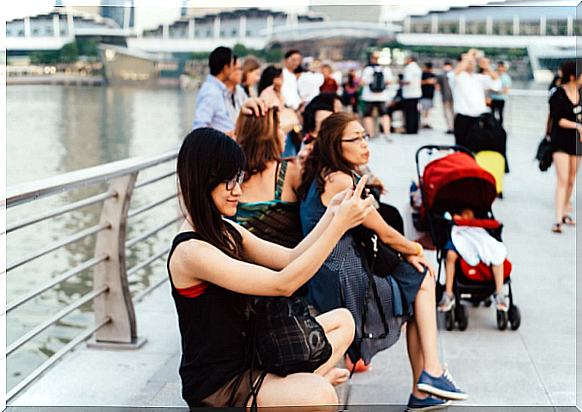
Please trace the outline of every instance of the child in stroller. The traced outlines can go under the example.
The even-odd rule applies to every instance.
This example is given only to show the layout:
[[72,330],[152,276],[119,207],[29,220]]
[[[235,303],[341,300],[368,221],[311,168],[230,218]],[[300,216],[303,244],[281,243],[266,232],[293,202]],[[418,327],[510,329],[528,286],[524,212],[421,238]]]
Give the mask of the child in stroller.
[[[493,298],[498,310],[507,311],[509,307],[507,299],[503,293],[504,275],[504,265],[507,255],[507,250],[504,244],[493,237],[482,227],[464,226],[474,222],[475,214],[471,207],[462,205],[452,216],[454,224],[451,231],[451,237],[442,249],[446,252],[445,275],[445,290],[438,306],[438,311],[447,312],[451,310],[455,304],[455,298],[453,292],[453,287],[457,260],[461,256],[470,266],[475,267],[481,262],[490,268],[495,285],[495,290]],[[443,217],[451,219],[451,215],[448,211]]]

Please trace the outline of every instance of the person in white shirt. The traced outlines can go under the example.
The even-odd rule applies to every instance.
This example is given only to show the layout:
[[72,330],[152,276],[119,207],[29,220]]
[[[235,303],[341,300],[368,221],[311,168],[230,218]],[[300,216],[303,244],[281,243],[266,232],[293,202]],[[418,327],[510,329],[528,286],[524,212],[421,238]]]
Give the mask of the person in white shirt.
[[487,90],[499,91],[501,87],[501,83],[496,72],[489,66],[489,59],[484,57],[480,57],[478,62],[480,67],[484,70],[484,74],[475,73],[477,61],[477,49],[472,49],[462,55],[454,71],[448,72],[449,84],[453,94],[454,110],[456,114],[454,125],[455,145],[467,146],[467,142],[469,131],[473,125],[477,123],[481,115],[490,111],[486,104],[486,94]]
[[310,103],[313,98],[317,96],[320,92],[320,87],[323,83],[324,79],[323,75],[320,73],[315,73],[306,69],[300,65],[295,71],[297,78],[297,86],[300,98],[303,105],[305,107]]
[[296,68],[301,64],[302,56],[298,50],[291,50],[285,53],[284,57],[283,80],[283,84],[281,89],[281,93],[285,101],[286,106],[296,110],[299,108],[301,101],[298,90],[296,73],[294,73]]
[[248,97],[246,93],[241,85],[242,81],[242,72],[241,61],[237,55],[233,55],[233,66],[232,71],[228,79],[224,82],[229,92],[224,95],[226,105],[230,118],[235,124],[241,109],[244,102]]
[[403,75],[403,79],[399,82],[402,87],[402,103],[406,125],[406,134],[417,134],[418,132],[420,119],[418,106],[419,100],[422,95],[421,83],[422,77],[422,70],[413,56],[407,56],[406,65]]
[[[390,142],[390,137],[391,121],[386,108],[387,102],[392,99],[394,93],[386,87],[393,83],[393,75],[391,69],[386,66],[383,67],[377,64],[381,53],[374,51],[370,57],[370,63],[363,69],[361,78],[364,86],[362,93],[362,99],[365,104],[363,116],[364,126],[368,134],[373,138],[375,129],[372,114],[374,107],[378,109],[378,115],[382,120],[383,133],[385,138]],[[376,79],[381,80],[378,85]]]

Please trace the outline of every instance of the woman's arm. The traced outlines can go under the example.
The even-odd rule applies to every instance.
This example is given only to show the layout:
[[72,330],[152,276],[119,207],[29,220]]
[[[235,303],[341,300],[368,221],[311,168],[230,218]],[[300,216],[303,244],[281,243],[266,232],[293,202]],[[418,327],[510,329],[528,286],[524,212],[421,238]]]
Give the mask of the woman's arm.
[[[322,224],[325,228],[319,228],[314,236],[308,236],[301,244],[305,250],[295,259],[279,271],[230,258],[213,246],[201,241],[193,240],[182,244],[177,247],[170,262],[170,270],[175,284],[184,287],[206,281],[236,292],[251,295],[274,296],[289,296],[315,274],[346,230],[361,223],[372,210],[372,199],[361,200],[360,195],[364,185],[360,183],[353,195],[348,192],[337,207],[332,217],[328,217]],[[271,250],[283,250],[284,248],[277,247]]]

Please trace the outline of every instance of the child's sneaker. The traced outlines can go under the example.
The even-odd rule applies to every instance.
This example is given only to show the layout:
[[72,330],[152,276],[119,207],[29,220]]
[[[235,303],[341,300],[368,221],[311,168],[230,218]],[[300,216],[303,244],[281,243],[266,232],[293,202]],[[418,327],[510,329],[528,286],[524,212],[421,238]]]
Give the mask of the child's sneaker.
[[493,297],[493,301],[495,302],[497,309],[498,310],[502,311],[507,312],[509,307],[507,297],[502,293],[504,292],[494,292]]
[[406,412],[415,411],[429,411],[444,408],[451,404],[453,402],[450,400],[445,400],[441,399],[428,395],[424,398],[419,398],[412,394],[411,394],[409,399],[407,408]]
[[448,312],[453,308],[455,304],[455,300],[454,295],[444,292],[440,301],[438,305],[438,311],[443,312]]
[[424,392],[446,399],[457,400],[464,400],[468,398],[468,395],[459,388],[451,377],[446,365],[443,374],[438,377],[433,377],[423,370],[417,385],[417,389]]

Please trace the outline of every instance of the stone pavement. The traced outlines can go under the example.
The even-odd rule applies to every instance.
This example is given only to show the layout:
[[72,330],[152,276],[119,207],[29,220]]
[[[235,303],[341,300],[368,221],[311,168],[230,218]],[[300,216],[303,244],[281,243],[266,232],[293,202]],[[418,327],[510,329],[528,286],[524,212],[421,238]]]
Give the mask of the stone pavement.
[[[545,98],[538,96],[509,100],[506,111],[506,127],[509,133],[508,150],[511,173],[505,176],[504,199],[494,202],[493,212],[504,225],[503,238],[514,266],[512,277],[515,303],[521,309],[522,323],[518,331],[497,331],[494,307],[469,308],[469,326],[465,332],[439,330],[438,343],[441,361],[448,364],[456,381],[469,395],[469,400],[456,404],[483,406],[470,411],[488,411],[493,406],[507,406],[496,410],[519,411],[523,405],[534,406],[526,410],[567,411],[576,401],[576,393],[582,392],[576,385],[576,266],[575,229],[567,226],[561,235],[552,233],[555,175],[553,167],[548,173],[539,172],[533,158],[545,124]],[[88,349],[82,345],[46,373],[12,404],[16,406],[59,405],[186,406],[180,397],[180,384],[177,372],[179,361],[179,338],[175,312],[167,282],[136,306],[138,335],[149,340],[140,350],[121,352]],[[388,191],[383,200],[398,207],[406,220],[408,238],[415,239],[407,206],[408,188],[416,173],[414,155],[417,148],[426,143],[453,144],[453,136],[444,134],[445,129],[438,97],[430,120],[434,130],[423,129],[417,137],[395,134],[391,143],[378,139],[370,141],[371,168],[382,180]],[[375,356],[369,371],[354,375],[350,383],[349,410],[402,411],[411,390],[411,373],[406,354],[405,339],[401,338],[397,345]],[[527,112],[520,105],[524,98],[528,106]],[[462,406],[452,410],[464,410]]]

